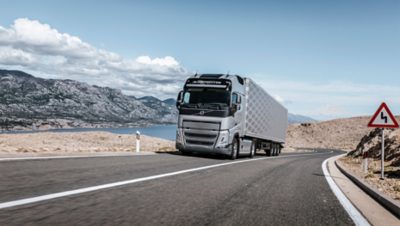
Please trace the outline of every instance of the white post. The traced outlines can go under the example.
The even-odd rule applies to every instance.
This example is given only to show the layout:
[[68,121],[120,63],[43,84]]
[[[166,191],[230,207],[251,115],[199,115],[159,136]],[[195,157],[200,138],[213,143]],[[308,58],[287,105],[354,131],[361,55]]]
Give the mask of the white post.
[[384,149],[384,128],[382,128],[382,138],[381,147],[382,145],[381,149],[382,147],[381,154],[381,178],[379,178],[383,180],[385,176],[384,175],[384,154],[385,156]]
[[365,151],[363,154],[363,160],[364,158],[363,165],[363,169],[364,173],[368,173],[368,155],[367,157],[368,152]]
[[138,131],[136,131],[136,153],[139,153],[140,151],[140,132]]

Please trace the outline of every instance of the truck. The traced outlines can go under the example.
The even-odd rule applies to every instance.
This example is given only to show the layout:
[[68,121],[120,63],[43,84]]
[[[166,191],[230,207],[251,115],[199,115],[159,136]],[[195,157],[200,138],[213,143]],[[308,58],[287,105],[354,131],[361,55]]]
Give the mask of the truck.
[[280,154],[285,140],[288,123],[288,110],[252,80],[248,78],[237,75],[223,74],[195,74],[187,79],[182,90],[178,95],[176,105],[179,112],[176,135],[176,147],[182,154],[201,153],[206,153],[221,154],[227,156],[231,159],[235,159],[240,156],[244,156],[253,157],[257,151],[264,151],[267,156],[276,156]]

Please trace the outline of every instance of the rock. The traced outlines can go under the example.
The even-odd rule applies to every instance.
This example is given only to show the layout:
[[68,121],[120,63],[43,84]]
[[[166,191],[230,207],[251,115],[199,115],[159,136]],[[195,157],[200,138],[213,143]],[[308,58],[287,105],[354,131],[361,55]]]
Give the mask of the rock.
[[[368,156],[372,158],[379,159],[381,158],[381,129],[378,128],[373,130],[362,138],[356,148],[352,151],[348,153],[348,156],[355,157],[361,157],[363,152],[368,152]],[[385,161],[391,161],[391,166],[400,166],[400,130],[386,129],[385,132]]]

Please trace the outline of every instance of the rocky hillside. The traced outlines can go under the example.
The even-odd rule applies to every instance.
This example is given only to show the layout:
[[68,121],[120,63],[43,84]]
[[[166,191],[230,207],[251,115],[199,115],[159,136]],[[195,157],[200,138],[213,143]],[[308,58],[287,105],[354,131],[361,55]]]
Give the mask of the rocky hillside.
[[176,123],[177,111],[169,99],[164,102],[154,98],[150,100],[146,99],[137,99],[131,96],[127,96],[123,94],[118,90],[106,87],[93,86],[83,83],[71,80],[64,80],[46,79],[38,78],[23,72],[19,71],[0,70],[0,129],[43,128],[93,127],[114,126],[140,126],[152,124],[169,123]]
[[[356,157],[362,156],[362,152],[368,152],[368,156],[372,158],[381,159],[381,129],[374,129],[369,133],[362,138],[360,142],[355,149],[348,154],[349,156]],[[393,166],[400,166],[400,129],[394,130],[390,130],[386,129],[385,132],[385,160],[390,161]]]

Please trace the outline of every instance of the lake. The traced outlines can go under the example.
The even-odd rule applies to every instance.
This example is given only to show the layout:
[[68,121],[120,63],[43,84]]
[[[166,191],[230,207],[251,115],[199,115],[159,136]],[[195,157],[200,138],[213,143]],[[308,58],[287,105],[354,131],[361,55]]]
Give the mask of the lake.
[[105,131],[117,134],[136,134],[136,131],[140,131],[141,134],[144,135],[161,138],[174,141],[176,137],[176,131],[177,125],[175,124],[173,125],[159,125],[147,127],[143,127],[121,128],[83,128],[61,129],[55,129],[39,131],[21,131],[5,132],[8,133],[21,133],[44,132],[77,132],[98,131]]

